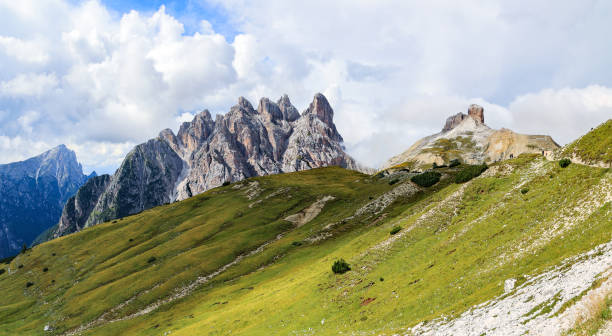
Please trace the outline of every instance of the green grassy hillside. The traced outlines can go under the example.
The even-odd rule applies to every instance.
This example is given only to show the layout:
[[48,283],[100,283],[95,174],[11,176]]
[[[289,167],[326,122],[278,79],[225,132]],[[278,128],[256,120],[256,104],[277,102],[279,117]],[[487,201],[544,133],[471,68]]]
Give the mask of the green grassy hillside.
[[611,119],[603,123],[593,130],[566,147],[563,154],[569,157],[575,155],[584,162],[589,163],[603,163],[607,165],[612,165],[612,119]]
[[[505,279],[513,278],[522,283],[572,257],[612,240],[611,170],[572,164],[565,169],[536,155],[525,156],[493,165],[481,177],[456,185],[453,177],[461,167],[439,169],[443,179],[431,188],[420,188],[410,182],[411,173],[401,171],[386,177],[373,177],[335,167],[296,173],[256,178],[212,190],[188,200],[156,208],[39,245],[0,267],[9,270],[0,275],[0,334],[36,335],[40,334],[131,335],[259,335],[392,334],[442,315],[454,318],[473,306],[503,295]],[[323,208],[310,222],[289,221],[284,218],[303,212],[312,214],[315,203]],[[340,257],[349,262],[352,270],[339,276],[331,272],[331,264]],[[400,232],[390,236],[391,228],[401,226]],[[52,332],[42,332],[45,325],[51,326]]]

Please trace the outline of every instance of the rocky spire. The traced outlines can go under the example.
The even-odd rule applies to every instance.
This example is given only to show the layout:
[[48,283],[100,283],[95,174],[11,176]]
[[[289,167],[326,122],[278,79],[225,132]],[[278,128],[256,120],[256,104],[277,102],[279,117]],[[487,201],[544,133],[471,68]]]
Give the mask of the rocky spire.
[[277,120],[279,119],[283,119],[283,114],[281,110],[278,105],[267,98],[261,98],[259,104],[258,109],[258,113],[259,113],[266,118],[271,121]]
[[471,104],[468,109],[468,115],[478,122],[482,124],[484,124],[484,111],[483,107],[476,104]]
[[314,97],[313,101],[310,105],[308,109],[304,113],[304,115],[310,114],[314,115],[319,119],[329,126],[333,126],[333,111],[327,100],[323,94],[317,93]]
[[282,112],[283,114],[283,118],[288,121],[291,122],[297,120],[300,116],[299,112],[298,111],[292,104],[287,94],[285,94],[278,100],[277,104]]
[[446,132],[451,130],[459,124],[468,117],[466,114],[460,112],[456,114],[449,117],[448,117],[442,130],[442,132]]

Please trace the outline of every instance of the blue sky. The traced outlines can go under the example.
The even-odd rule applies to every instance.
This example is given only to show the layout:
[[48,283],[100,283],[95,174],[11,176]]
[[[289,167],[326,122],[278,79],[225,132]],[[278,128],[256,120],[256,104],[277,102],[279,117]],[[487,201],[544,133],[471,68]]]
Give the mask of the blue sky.
[[283,0],[250,1],[246,0],[137,1],[101,0],[0,0],[0,164],[25,159],[62,143],[75,150],[86,171],[113,172],[130,149],[166,128],[174,129],[203,109],[225,114],[241,95],[256,105],[261,96],[275,99],[287,93],[298,110],[304,110],[317,92],[325,94],[335,111],[334,121],[343,137],[348,153],[365,164],[375,168],[422,137],[439,131],[448,116],[467,109],[472,102],[485,106],[485,123],[494,128],[508,128],[521,133],[548,134],[561,144],[568,143],[612,116],[612,45],[608,34],[612,31],[612,1],[588,0],[480,0],[398,1],[324,0],[297,1]]
[[216,32],[225,36],[228,41],[233,41],[238,32],[232,24],[226,10],[222,6],[211,4],[204,0],[196,1],[191,0],[187,1],[175,1],[153,0],[149,1],[125,0],[103,0],[102,3],[109,8],[119,13],[127,13],[132,10],[143,12],[155,12],[163,5],[166,9],[167,13],[179,19],[185,25],[185,33],[190,35],[198,30],[199,21],[203,19],[209,21]]

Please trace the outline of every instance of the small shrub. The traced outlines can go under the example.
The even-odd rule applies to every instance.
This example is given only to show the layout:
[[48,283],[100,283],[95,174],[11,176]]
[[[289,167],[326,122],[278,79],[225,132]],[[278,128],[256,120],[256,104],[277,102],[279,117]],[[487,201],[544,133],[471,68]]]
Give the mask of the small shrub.
[[52,253],[52,256],[56,256],[56,253]]
[[455,179],[455,183],[463,183],[469,181],[474,178],[478,176],[483,172],[489,168],[486,164],[481,164],[483,165],[478,165],[468,166],[464,168],[456,175]]
[[26,284],[26,288],[28,288],[32,286],[33,285],[35,284],[32,282],[27,282]]
[[400,226],[395,226],[395,228],[394,226],[390,232],[390,235],[394,235],[400,231],[401,231],[402,227]]
[[559,165],[561,168],[565,168],[571,164],[571,160],[567,158],[566,158],[559,160]]
[[398,181],[399,183],[399,179],[394,179],[390,181],[389,182],[388,184],[390,185],[393,185],[397,183]]
[[226,181],[224,182],[223,182],[222,186],[226,186],[230,185],[231,182],[230,181]]
[[19,265],[18,266],[19,270],[20,269],[24,267],[24,266],[25,265],[21,264]]
[[523,188],[519,191],[523,194],[527,194],[525,193],[529,192],[529,188]]
[[611,318],[612,317],[612,313],[609,307],[607,307],[601,311],[601,317],[603,320],[607,320]]
[[448,166],[443,164],[444,165],[438,165],[435,161],[432,165],[433,170],[434,169],[441,168],[449,167]]
[[21,254],[24,254],[27,250],[27,245],[24,243],[22,246],[21,250]]
[[380,281],[383,282],[384,280],[384,278],[382,277],[380,277]]
[[461,164],[459,160],[458,159],[454,159],[450,161],[449,167],[452,168],[460,165]]
[[152,263],[156,261],[156,257],[152,256],[154,257],[150,257],[147,261],[148,263]]
[[44,267],[43,270],[43,272],[47,272],[48,271],[48,267]]
[[302,244],[302,242],[298,241],[293,241],[292,244],[294,246],[301,246]]
[[1,276],[4,272],[5,273],[6,270],[3,268],[1,269],[0,270],[0,274]]
[[129,242],[133,242],[134,239],[133,238],[129,238]]
[[440,173],[436,172],[428,171],[430,172],[425,172],[421,174],[416,175],[411,178],[411,181],[422,187],[429,187],[434,185],[439,182],[441,175]]
[[342,274],[350,270],[351,269],[349,264],[343,259],[339,259],[334,262],[332,266],[332,271],[336,274]]

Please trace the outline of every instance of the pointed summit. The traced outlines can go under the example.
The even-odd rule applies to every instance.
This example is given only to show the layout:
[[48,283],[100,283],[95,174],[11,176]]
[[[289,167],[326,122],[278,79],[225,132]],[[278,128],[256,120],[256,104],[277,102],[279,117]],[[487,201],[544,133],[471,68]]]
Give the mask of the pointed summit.
[[316,93],[313,100],[308,109],[303,114],[312,114],[329,126],[333,126],[333,110],[330,105],[328,101],[324,95],[320,93]]
[[299,112],[298,111],[292,104],[287,94],[285,94],[278,100],[277,104],[282,112],[283,114],[283,118],[286,120],[291,122],[297,120],[300,116]]

